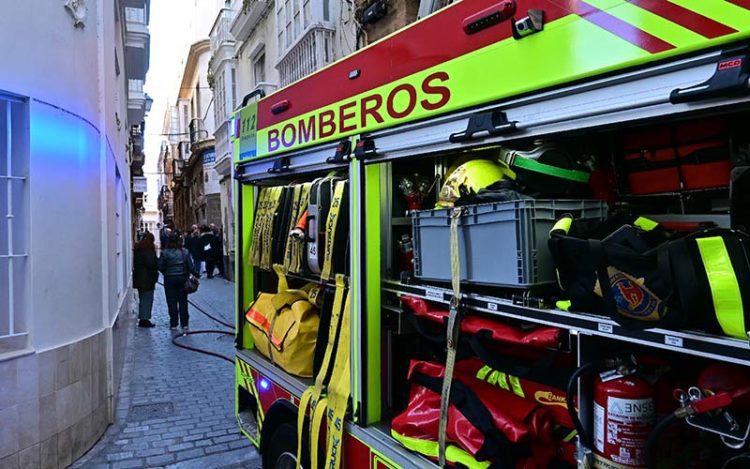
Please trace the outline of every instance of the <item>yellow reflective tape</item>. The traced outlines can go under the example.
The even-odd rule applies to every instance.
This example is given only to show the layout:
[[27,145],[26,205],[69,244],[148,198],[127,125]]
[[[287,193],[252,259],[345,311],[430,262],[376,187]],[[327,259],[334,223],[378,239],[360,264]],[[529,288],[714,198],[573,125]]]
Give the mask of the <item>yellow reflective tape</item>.
[[[438,445],[437,441],[427,440],[402,435],[392,429],[391,432],[392,437],[398,441],[406,448],[429,457],[437,457],[438,451]],[[485,469],[490,467],[490,462],[484,461],[478,461],[470,454],[464,450],[453,445],[446,446],[446,461],[453,463],[459,463],[471,469]]]
[[707,237],[696,240],[707,276],[711,291],[715,313],[723,330],[728,336],[747,339],[747,330],[744,319],[744,314],[741,293],[726,245],[721,237]]
[[699,34],[642,8],[622,0],[587,0],[588,3],[623,21],[632,25],[666,42],[678,47],[686,47],[703,42],[705,38]]
[[750,29],[750,11],[724,0],[669,0],[675,4],[681,6],[733,28],[741,32],[746,31]]
[[568,234],[572,225],[573,219],[571,216],[564,216],[555,223],[550,231],[550,234],[556,231],[562,231],[566,234]]
[[572,304],[573,303],[569,300],[561,300],[556,302],[556,308],[565,311],[569,311]]
[[640,229],[644,231],[651,231],[659,226],[658,222],[652,220],[645,217],[638,217],[633,223],[633,225]]
[[508,378],[513,391],[513,393],[522,398],[526,397],[525,396],[524,392],[519,379],[518,377],[509,374]]
[[562,441],[567,443],[568,442],[572,441],[575,436],[577,435],[577,431],[576,430],[572,430],[569,434],[564,437]]
[[481,380],[484,380],[487,375],[491,370],[492,372],[492,368],[486,365],[485,365],[477,372],[476,377]]

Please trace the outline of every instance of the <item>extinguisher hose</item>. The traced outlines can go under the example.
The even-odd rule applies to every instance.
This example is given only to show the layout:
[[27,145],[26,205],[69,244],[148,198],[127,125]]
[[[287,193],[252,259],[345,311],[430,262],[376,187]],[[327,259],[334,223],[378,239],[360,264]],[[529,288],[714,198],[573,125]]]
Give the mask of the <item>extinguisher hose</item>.
[[592,449],[592,443],[590,438],[586,433],[578,414],[575,404],[575,399],[577,388],[578,379],[596,370],[608,368],[613,366],[613,360],[607,359],[594,361],[587,363],[578,368],[571,376],[568,382],[566,393],[566,401],[567,409],[578,435],[579,442],[588,449]]
[[674,413],[671,413],[656,425],[649,434],[646,445],[645,454],[646,465],[648,469],[656,469],[656,464],[655,458],[656,454],[656,445],[661,434],[668,428],[681,419]]

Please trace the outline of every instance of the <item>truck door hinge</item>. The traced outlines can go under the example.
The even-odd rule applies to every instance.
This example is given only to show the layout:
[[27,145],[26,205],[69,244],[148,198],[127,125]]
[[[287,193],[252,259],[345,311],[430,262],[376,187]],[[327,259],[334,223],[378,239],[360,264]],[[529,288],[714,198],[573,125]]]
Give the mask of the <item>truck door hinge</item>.
[[544,11],[540,9],[532,9],[527,11],[527,16],[521,19],[517,20],[513,17],[512,21],[512,29],[513,37],[517,40],[536,33],[542,31],[544,26]]
[[723,96],[729,96],[745,94],[750,88],[750,55],[747,49],[735,50],[723,52],[712,77],[700,84],[685,88],[674,89],[670,94],[670,103],[676,104],[708,99]]
[[351,159],[351,141],[348,139],[343,139],[336,148],[334,156],[330,157],[326,159],[326,163],[331,164],[344,164],[348,163]]
[[371,158],[377,156],[377,151],[374,139],[370,137],[364,136],[357,142],[355,147],[353,157],[358,160],[363,160]]
[[449,139],[451,143],[461,143],[476,138],[490,136],[502,136],[517,131],[517,122],[508,120],[504,112],[497,110],[491,110],[472,115],[469,119],[466,130],[462,132],[458,132],[450,135]]
[[278,174],[290,170],[290,161],[289,157],[282,157],[275,161],[274,162],[272,167],[266,171],[270,174]]

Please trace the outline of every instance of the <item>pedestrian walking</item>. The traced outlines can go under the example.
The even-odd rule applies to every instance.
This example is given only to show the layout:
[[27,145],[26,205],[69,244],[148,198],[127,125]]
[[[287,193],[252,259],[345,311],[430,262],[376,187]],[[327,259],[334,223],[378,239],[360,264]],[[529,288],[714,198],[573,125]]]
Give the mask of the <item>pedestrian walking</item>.
[[188,250],[192,258],[195,269],[199,272],[203,272],[202,250],[202,246],[200,242],[200,231],[197,225],[192,225],[191,232],[185,241],[185,246]]
[[170,319],[170,328],[175,329],[179,324],[184,330],[189,328],[189,318],[187,294],[185,284],[190,274],[198,278],[200,274],[194,267],[191,257],[188,251],[182,247],[182,238],[174,232],[169,238],[167,246],[159,259],[159,271],[163,273],[166,300]]
[[206,268],[207,278],[213,278],[215,269],[218,269],[220,276],[224,277],[222,246],[220,238],[215,235],[211,227],[203,225],[201,239],[201,243],[203,251],[203,257],[206,263]]
[[152,233],[146,231],[141,240],[137,242],[134,248],[133,261],[133,285],[138,291],[139,298],[138,319],[139,317],[138,327],[144,327],[149,328],[154,326],[151,320],[155,286],[158,279],[158,264],[154,242],[155,238]]

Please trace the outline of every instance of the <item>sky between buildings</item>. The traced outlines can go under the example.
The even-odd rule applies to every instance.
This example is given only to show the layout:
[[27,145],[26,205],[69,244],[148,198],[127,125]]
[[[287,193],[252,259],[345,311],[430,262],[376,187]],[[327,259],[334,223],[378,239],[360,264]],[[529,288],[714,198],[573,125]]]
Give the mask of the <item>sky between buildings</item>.
[[146,118],[145,141],[145,159],[144,172],[149,181],[148,187],[149,193],[147,210],[157,210],[157,186],[158,172],[157,164],[161,142],[167,137],[162,136],[164,114],[169,104],[175,105],[184,67],[190,45],[199,40],[208,38],[211,26],[224,1],[210,0],[151,0],[150,32],[151,36],[150,53],[150,66],[144,88],[145,92],[153,99],[153,104],[150,112]]

